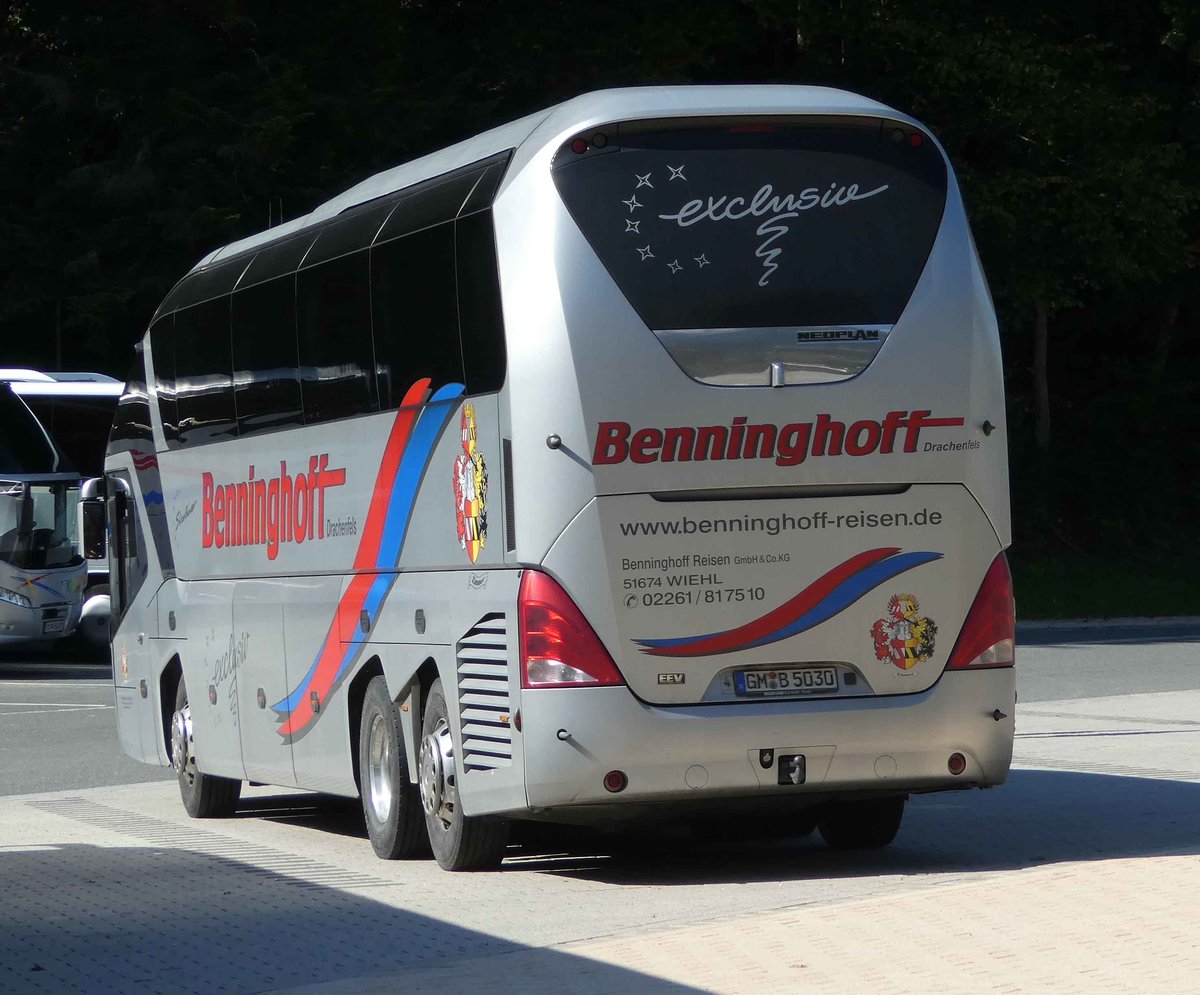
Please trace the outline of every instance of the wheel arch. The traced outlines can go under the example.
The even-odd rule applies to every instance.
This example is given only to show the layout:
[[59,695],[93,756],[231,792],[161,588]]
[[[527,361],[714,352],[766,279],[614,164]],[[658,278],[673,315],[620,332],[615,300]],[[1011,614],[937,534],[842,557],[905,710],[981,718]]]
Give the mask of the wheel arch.
[[168,661],[160,673],[158,683],[158,694],[160,718],[160,730],[162,734],[163,751],[168,760],[172,760],[171,753],[171,723],[175,708],[176,687],[183,675],[180,657],[176,652]]
[[349,685],[347,696],[347,713],[352,772],[355,785],[361,796],[361,782],[359,768],[359,740],[361,725],[362,709],[367,687],[372,679],[385,673],[379,655],[374,655],[361,666]]
[[359,738],[361,727],[362,709],[367,687],[374,677],[384,675],[388,688],[388,693],[401,709],[401,728],[408,776],[411,783],[418,783],[417,759],[419,754],[423,708],[429,688],[439,676],[438,664],[432,655],[425,655],[418,664],[417,659],[386,662],[376,653],[364,663],[350,683],[347,701],[349,735],[354,782],[361,797],[359,762]]

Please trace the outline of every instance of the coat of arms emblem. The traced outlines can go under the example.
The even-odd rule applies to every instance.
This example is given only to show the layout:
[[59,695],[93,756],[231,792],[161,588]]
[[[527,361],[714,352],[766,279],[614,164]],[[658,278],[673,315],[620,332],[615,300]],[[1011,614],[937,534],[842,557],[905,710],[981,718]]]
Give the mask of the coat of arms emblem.
[[457,455],[454,465],[453,483],[456,506],[456,522],[460,548],[464,549],[473,564],[481,551],[486,545],[487,532],[486,499],[488,479],[486,463],[483,456],[476,448],[477,432],[474,407],[469,402],[463,406],[460,419],[462,452]]
[[933,619],[919,615],[919,603],[915,595],[902,593],[893,595],[888,601],[886,617],[877,620],[870,630],[874,643],[875,656],[878,660],[890,662],[902,670],[908,671],[917,663],[928,659],[933,655],[937,626]]

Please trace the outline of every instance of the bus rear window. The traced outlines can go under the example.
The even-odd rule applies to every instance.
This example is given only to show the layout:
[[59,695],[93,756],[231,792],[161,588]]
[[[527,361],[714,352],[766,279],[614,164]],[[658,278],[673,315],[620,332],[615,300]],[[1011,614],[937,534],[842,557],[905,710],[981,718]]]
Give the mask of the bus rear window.
[[940,223],[946,194],[946,171],[942,156],[928,136],[908,125],[880,119],[791,118],[686,122],[639,122],[613,126],[567,142],[555,155],[553,180],[574,220],[621,290],[652,330],[686,329],[890,325],[900,316],[924,267]]

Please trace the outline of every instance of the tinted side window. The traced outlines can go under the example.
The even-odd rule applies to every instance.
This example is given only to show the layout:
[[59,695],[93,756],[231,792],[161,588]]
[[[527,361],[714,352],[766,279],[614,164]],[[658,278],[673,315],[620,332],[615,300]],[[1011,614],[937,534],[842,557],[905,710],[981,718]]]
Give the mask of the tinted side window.
[[259,250],[238,284],[239,288],[245,288],[257,283],[283,276],[291,276],[299,267],[317,237],[317,233],[309,229],[291,238],[269,244]]
[[175,317],[175,381],[178,416],[179,443],[185,445],[198,444],[237,435],[232,386],[232,362],[230,341],[230,297],[227,296],[177,311]]
[[512,151],[510,150],[491,157],[478,165],[478,181],[461,209],[461,215],[466,215],[489,208],[492,204],[501,181],[511,158]]
[[238,283],[251,259],[247,253],[228,261],[222,261],[186,276],[174,287],[160,306],[160,311],[172,311],[198,303],[227,295]]
[[154,385],[161,422],[167,445],[174,445],[178,440],[178,423],[174,367],[175,338],[174,333],[174,314],[170,313],[156,320],[150,328],[151,355],[154,371]]
[[435,388],[449,382],[462,383],[463,370],[459,339],[455,275],[454,223],[449,222],[379,245],[372,250],[372,287],[376,368],[382,409],[398,408],[405,392],[418,378],[431,377]]
[[304,419],[307,424],[377,411],[378,407],[373,374],[374,362],[371,337],[369,252],[364,250],[300,271],[297,275],[297,305],[299,354]]
[[387,241],[455,218],[479,180],[479,170],[473,169],[430,180],[408,189],[399,198],[393,211],[377,237],[377,243]]
[[346,211],[325,225],[304,260],[305,267],[310,266],[368,247],[374,240],[384,222],[392,211],[397,199],[393,197],[387,197]]
[[110,619],[111,631],[115,631],[141,587],[147,572],[147,563],[143,554],[144,544],[138,515],[134,512],[129,477],[124,471],[108,475],[106,520],[110,571],[109,577],[113,604]]
[[295,282],[294,275],[265,282],[234,293],[232,305],[234,392],[239,436],[301,425],[303,422],[297,352]]
[[142,348],[140,344],[136,348],[135,358],[129,371],[123,393],[116,406],[107,451],[109,453],[130,449],[153,450],[150,415]]
[[467,391],[472,394],[496,391],[502,387],[505,378],[506,352],[492,212],[488,210],[460,220],[456,223],[458,294],[462,350]]

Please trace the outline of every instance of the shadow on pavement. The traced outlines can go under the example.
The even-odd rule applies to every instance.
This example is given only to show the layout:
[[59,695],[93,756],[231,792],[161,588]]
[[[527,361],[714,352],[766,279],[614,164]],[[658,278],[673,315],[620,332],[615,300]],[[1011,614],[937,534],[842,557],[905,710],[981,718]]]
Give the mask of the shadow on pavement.
[[[778,820],[742,826],[727,822],[715,827],[660,826],[652,829],[605,835],[569,827],[517,823],[503,872],[547,872],[617,885],[678,885],[903,875],[939,875],[1022,868],[1058,862],[1147,856],[1163,852],[1200,853],[1200,783],[1063,771],[1013,770],[1007,784],[995,790],[912,796],[898,838],[888,849],[845,853],[828,849],[818,834],[794,835]],[[307,826],[317,831],[366,838],[357,802],[312,795],[288,795],[243,802],[237,817],[261,817]]]
[[11,681],[31,681],[112,680],[111,664],[105,659],[62,654],[48,655],[20,654],[8,649],[0,657],[0,680]]
[[206,993],[218,991],[262,992],[337,981],[367,982],[372,977],[426,969],[524,950],[523,964],[575,991],[689,992],[694,990],[627,970],[548,949],[529,947],[384,904],[331,887],[275,873],[236,860],[163,847],[106,848],[77,844],[10,848],[0,852],[0,874],[6,885],[4,902],[0,904],[0,991],[16,994],[72,991]]
[[235,819],[262,819],[273,822],[298,824],[317,831],[339,836],[366,839],[366,830],[360,800],[312,793],[274,795],[258,798],[243,797],[239,803]]
[[[566,868],[555,858],[544,869],[607,883],[663,885],[870,876],[883,874],[928,875],[1014,869],[1059,862],[1147,856],[1163,852],[1200,853],[1200,784],[1186,782],[1064,771],[1014,770],[1007,784],[995,790],[911,797],[898,838],[890,847],[879,851],[840,852],[827,849],[818,835],[765,839],[751,828],[743,832],[658,843],[640,850],[625,843],[613,849],[616,857],[599,865],[593,860],[578,868]],[[537,869],[538,861],[521,862],[526,869]]]

